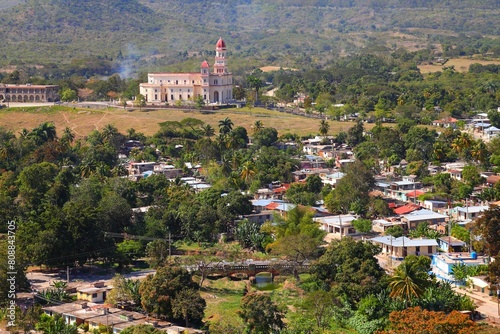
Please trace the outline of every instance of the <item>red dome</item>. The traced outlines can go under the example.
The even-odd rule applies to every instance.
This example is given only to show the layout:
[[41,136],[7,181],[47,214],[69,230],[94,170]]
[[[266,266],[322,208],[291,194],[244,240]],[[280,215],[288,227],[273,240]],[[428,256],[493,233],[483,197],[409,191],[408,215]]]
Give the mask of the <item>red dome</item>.
[[220,37],[216,44],[216,48],[226,48],[226,45],[222,38]]
[[210,67],[208,61],[207,62],[206,60],[202,62],[201,67],[202,68],[208,68]]

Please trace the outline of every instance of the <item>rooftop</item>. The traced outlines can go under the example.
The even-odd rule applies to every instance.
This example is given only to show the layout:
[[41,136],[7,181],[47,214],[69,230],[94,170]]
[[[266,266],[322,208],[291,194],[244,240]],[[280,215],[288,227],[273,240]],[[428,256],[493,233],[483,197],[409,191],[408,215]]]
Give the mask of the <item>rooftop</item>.
[[395,238],[391,236],[380,236],[367,240],[374,242],[380,243],[386,245],[391,245],[394,247],[415,247],[434,246],[438,246],[437,240],[433,239],[411,239],[403,236],[398,238]]

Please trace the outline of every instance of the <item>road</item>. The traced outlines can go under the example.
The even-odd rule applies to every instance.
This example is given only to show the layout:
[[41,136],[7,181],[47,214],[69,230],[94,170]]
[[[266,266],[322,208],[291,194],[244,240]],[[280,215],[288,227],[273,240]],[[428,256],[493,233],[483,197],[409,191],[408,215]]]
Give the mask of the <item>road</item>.
[[[44,290],[50,287],[53,281],[57,281],[66,280],[66,274],[34,272],[30,272],[26,274],[32,286],[32,288],[39,291]],[[96,274],[70,274],[70,281],[69,286],[78,288],[81,287],[87,287],[94,282],[105,282],[106,286],[110,284],[115,274],[94,275]],[[144,270],[123,274],[124,277],[129,278],[140,279],[145,278],[149,274],[153,274],[157,271],[150,269]]]

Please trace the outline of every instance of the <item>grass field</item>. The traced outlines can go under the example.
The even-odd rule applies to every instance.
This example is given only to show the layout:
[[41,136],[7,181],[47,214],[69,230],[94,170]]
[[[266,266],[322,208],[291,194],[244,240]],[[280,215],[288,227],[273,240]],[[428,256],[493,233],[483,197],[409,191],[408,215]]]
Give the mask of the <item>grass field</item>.
[[[87,135],[93,130],[99,130],[109,123],[116,126],[120,132],[125,133],[127,129],[132,128],[147,135],[152,135],[160,129],[159,123],[166,121],[179,121],[189,117],[199,119],[217,129],[219,121],[229,117],[235,126],[244,126],[251,135],[252,131],[251,126],[258,120],[262,121],[264,127],[275,127],[280,135],[289,132],[301,135],[318,134],[320,120],[282,113],[261,108],[226,109],[209,113],[202,113],[198,111],[187,112],[176,110],[129,111],[122,109],[113,108],[101,110],[83,109],[59,106],[49,107],[25,107],[4,109],[0,110],[0,126],[17,133],[24,128],[29,130],[46,121],[53,122],[59,132],[66,127],[71,127],[78,139]],[[330,125],[329,134],[335,134],[341,131],[347,131],[355,123],[329,121]],[[367,128],[371,128],[374,124],[366,124]]]
[[429,73],[437,72],[438,71],[442,71],[443,67],[447,67],[454,66],[456,71],[461,72],[467,72],[471,64],[478,63],[482,65],[495,64],[500,64],[500,60],[494,61],[477,60],[473,59],[463,58],[457,58],[455,59],[451,59],[447,61],[445,65],[422,65],[418,66],[422,74]]

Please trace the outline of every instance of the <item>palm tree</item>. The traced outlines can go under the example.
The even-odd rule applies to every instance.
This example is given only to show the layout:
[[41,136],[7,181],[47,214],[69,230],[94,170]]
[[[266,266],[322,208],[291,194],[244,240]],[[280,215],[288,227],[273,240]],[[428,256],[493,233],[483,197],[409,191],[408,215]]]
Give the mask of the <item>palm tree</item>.
[[231,131],[234,124],[233,123],[227,116],[224,120],[220,120],[219,123],[219,131],[221,135],[225,135],[229,133]]
[[108,124],[103,128],[102,133],[102,135],[105,142],[110,142],[112,138],[116,136],[119,133],[117,128],[114,126],[110,124]]
[[320,123],[319,131],[322,136],[325,136],[328,132],[330,128],[330,127],[329,123],[325,120],[321,120]]
[[471,155],[474,160],[479,162],[482,163],[486,162],[488,159],[488,150],[486,145],[482,140],[478,140],[474,146],[473,146],[471,151]]
[[56,129],[54,124],[50,122],[44,122],[30,132],[29,136],[33,138],[38,144],[53,140],[57,138],[56,133]]
[[428,274],[424,271],[423,271],[416,265],[403,261],[397,268],[395,273],[389,280],[389,286],[391,290],[390,295],[391,298],[402,299],[406,303],[413,298],[418,298],[424,293],[427,286],[429,286]]
[[264,128],[262,121],[258,120],[256,121],[255,121],[252,127],[254,132],[255,133],[256,133],[262,129],[263,128]]
[[203,134],[203,135],[209,138],[215,134],[215,130],[210,124],[206,124],[206,125],[201,126],[201,130]]
[[242,179],[248,184],[250,184],[252,181],[256,173],[255,167],[252,161],[248,160],[250,161],[247,161],[243,164],[242,169],[240,175],[241,179]]
[[247,83],[250,88],[254,89],[256,93],[255,98],[256,103],[258,100],[258,93],[259,91],[264,85],[263,81],[259,78],[255,76],[251,75],[247,77]]
[[473,140],[471,139],[470,135],[464,132],[461,132],[459,136],[452,142],[452,148],[458,152],[460,154],[465,151],[465,150],[471,146]]
[[62,135],[61,140],[62,141],[65,143],[69,144],[73,142],[75,138],[75,136],[73,132],[69,127],[65,127],[65,128]]

